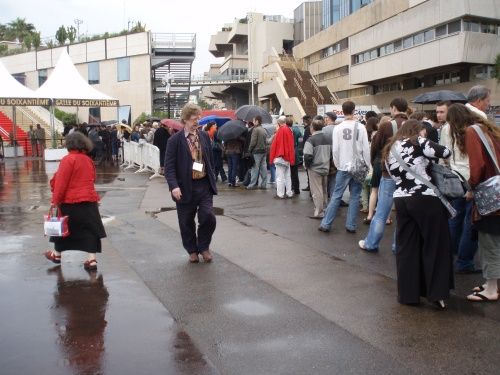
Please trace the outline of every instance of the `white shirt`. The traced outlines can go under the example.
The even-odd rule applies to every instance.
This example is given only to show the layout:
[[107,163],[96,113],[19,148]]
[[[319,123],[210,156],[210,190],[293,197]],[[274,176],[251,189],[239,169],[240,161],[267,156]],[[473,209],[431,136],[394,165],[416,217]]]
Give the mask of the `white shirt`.
[[[345,120],[334,127],[332,137],[332,154],[334,163],[338,170],[347,171],[354,161],[353,142],[353,137],[355,121],[353,120]],[[358,156],[363,158],[367,166],[371,168],[370,157],[370,150],[366,128],[362,123],[358,122],[357,130],[357,139],[356,143]]]
[[451,168],[452,169],[458,172],[463,176],[465,180],[468,180],[470,176],[469,161],[468,155],[466,153],[465,155],[461,153],[455,141],[455,145],[452,148],[452,141],[450,131],[450,125],[447,123],[444,124],[441,129],[440,144],[446,147],[453,152],[452,153],[451,157],[447,159]]

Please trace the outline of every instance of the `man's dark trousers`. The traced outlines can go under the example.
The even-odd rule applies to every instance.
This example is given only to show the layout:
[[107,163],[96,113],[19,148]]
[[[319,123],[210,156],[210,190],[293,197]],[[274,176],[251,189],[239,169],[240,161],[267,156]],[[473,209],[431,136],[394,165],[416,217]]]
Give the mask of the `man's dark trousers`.
[[[212,237],[216,227],[216,219],[213,210],[213,196],[208,178],[192,181],[192,200],[188,203],[176,203],[179,223],[183,246],[189,254],[196,253],[200,253],[209,249]],[[196,231],[195,217],[198,213],[198,231]]]

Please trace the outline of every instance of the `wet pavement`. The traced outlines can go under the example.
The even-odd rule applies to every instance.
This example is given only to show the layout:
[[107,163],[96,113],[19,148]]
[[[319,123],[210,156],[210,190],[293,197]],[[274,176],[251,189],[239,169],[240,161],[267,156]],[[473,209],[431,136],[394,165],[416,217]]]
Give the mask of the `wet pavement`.
[[500,369],[499,304],[469,304],[464,298],[469,288],[481,281],[480,275],[456,276],[457,285],[447,310],[442,312],[425,303],[418,307],[399,306],[396,301],[394,258],[389,249],[390,225],[379,254],[366,254],[357,249],[357,242],[367,230],[361,223],[355,236],[344,233],[344,209],[329,235],[316,231],[318,222],[308,218],[312,204],[306,192],[291,200],[274,201],[272,191],[247,191],[222,187],[214,202],[218,209],[218,226],[213,243],[215,263],[190,265],[181,246],[175,210],[162,179],[148,181],[148,175],[121,171],[115,167],[99,167],[96,188],[102,197],[101,211],[108,234],[96,274],[89,274],[82,269],[83,253],[65,254],[62,267],[53,267],[40,255],[48,243],[41,233],[43,213],[47,210],[50,197],[48,181],[58,165],[29,159],[19,159],[0,164],[0,291],[4,301],[0,305],[0,374],[160,374],[383,374],[435,373],[494,374]]
[[[176,322],[108,240],[104,241],[98,272],[87,273],[82,266],[85,254],[77,252],[64,253],[63,265],[53,265],[42,257],[42,253],[49,245],[42,232],[42,216],[48,208],[50,197],[48,181],[56,166],[34,159],[19,161],[8,161],[0,167],[0,294],[2,298],[0,305],[0,371],[1,375],[14,374],[215,374],[219,373],[193,343],[189,336]],[[98,185],[105,187],[117,177],[117,168],[99,168]]]

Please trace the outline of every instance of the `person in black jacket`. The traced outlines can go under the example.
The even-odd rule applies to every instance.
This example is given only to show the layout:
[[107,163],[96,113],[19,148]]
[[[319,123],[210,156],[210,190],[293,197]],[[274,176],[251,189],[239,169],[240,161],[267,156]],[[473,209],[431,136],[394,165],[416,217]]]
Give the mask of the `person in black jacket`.
[[[312,135],[311,128],[312,119],[310,115],[306,115],[302,117],[304,128],[304,132],[302,144],[302,149],[304,149],[306,141]],[[302,189],[302,191],[310,191],[309,173],[307,169],[306,168],[307,182],[307,187]]]
[[[213,210],[213,195],[217,193],[215,176],[213,170],[213,157],[210,139],[207,133],[200,130],[198,123],[201,113],[201,108],[195,104],[189,103],[183,107],[181,114],[181,121],[184,125],[184,129],[170,137],[167,143],[165,162],[165,176],[173,199],[176,203],[178,217],[183,246],[189,254],[189,262],[194,263],[199,263],[199,253],[205,262],[212,262],[212,256],[209,248],[216,225],[216,220]],[[198,230],[196,230],[195,218],[198,214]]]
[[160,152],[159,156],[160,160],[161,174],[164,171],[165,155],[167,144],[168,141],[170,137],[170,133],[166,126],[160,123],[160,127],[155,131],[153,139],[153,145],[158,147]]

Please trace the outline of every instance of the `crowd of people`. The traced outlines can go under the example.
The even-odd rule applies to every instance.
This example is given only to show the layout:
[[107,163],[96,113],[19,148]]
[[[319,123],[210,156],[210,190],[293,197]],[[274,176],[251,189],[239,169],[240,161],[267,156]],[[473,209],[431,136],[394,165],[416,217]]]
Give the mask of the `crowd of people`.
[[[479,214],[473,192],[483,182],[499,174],[498,165],[500,158],[500,131],[486,116],[491,93],[486,87],[476,86],[469,91],[467,104],[440,102],[436,104],[436,118],[432,119],[426,112],[412,112],[404,98],[394,98],[390,104],[390,117],[370,111],[360,116],[353,101],[345,101],[342,105],[343,119],[338,119],[335,113],[329,112],[322,116],[303,116],[303,134],[290,116],[279,116],[276,125],[263,125],[261,116],[257,116],[246,123],[247,129],[242,136],[222,142],[217,125],[213,121],[202,127],[198,126],[202,109],[192,104],[187,104],[182,113],[183,130],[175,131],[157,123],[143,124],[121,135],[106,135],[107,128],[89,128],[88,136],[95,146],[100,142],[105,146],[95,154],[109,150],[112,157],[118,155],[112,143],[121,137],[127,140],[152,143],[160,148],[160,162],[176,205],[183,244],[192,263],[198,263],[200,254],[205,262],[211,262],[210,243],[217,224],[212,209],[212,196],[217,193],[217,179],[232,189],[244,185],[247,190],[265,189],[274,184],[278,201],[300,195],[299,167],[304,166],[308,185],[301,190],[308,192],[312,201],[310,218],[320,220],[318,231],[325,233],[330,232],[341,206],[348,206],[345,225],[346,232],[353,236],[357,231],[359,213],[367,214],[361,222],[369,226],[367,236],[358,243],[360,249],[368,253],[377,253],[386,228],[392,223],[391,210],[396,210],[396,223],[391,242],[397,266],[398,301],[403,304],[418,304],[423,296],[443,309],[454,285],[454,273],[482,273],[486,282],[473,288],[467,299],[475,302],[499,300],[498,281],[500,277],[500,209],[487,215]],[[466,187],[463,196],[446,201],[433,185],[432,166],[442,164],[459,173]],[[76,159],[89,148],[78,138],[78,145],[71,158]],[[98,240],[106,234],[98,227],[94,234],[94,248],[100,249]],[[60,254],[57,249],[45,255],[52,261],[60,261]],[[481,269],[476,268],[475,256],[479,249]],[[53,203],[76,203],[65,201],[60,193]],[[349,203],[342,201],[348,189]],[[228,171],[224,170],[223,159],[227,159]],[[197,231],[194,219],[197,213],[199,221]],[[483,143],[479,130],[488,144]],[[58,172],[55,187],[61,177]],[[87,129],[74,128],[83,133]]]

